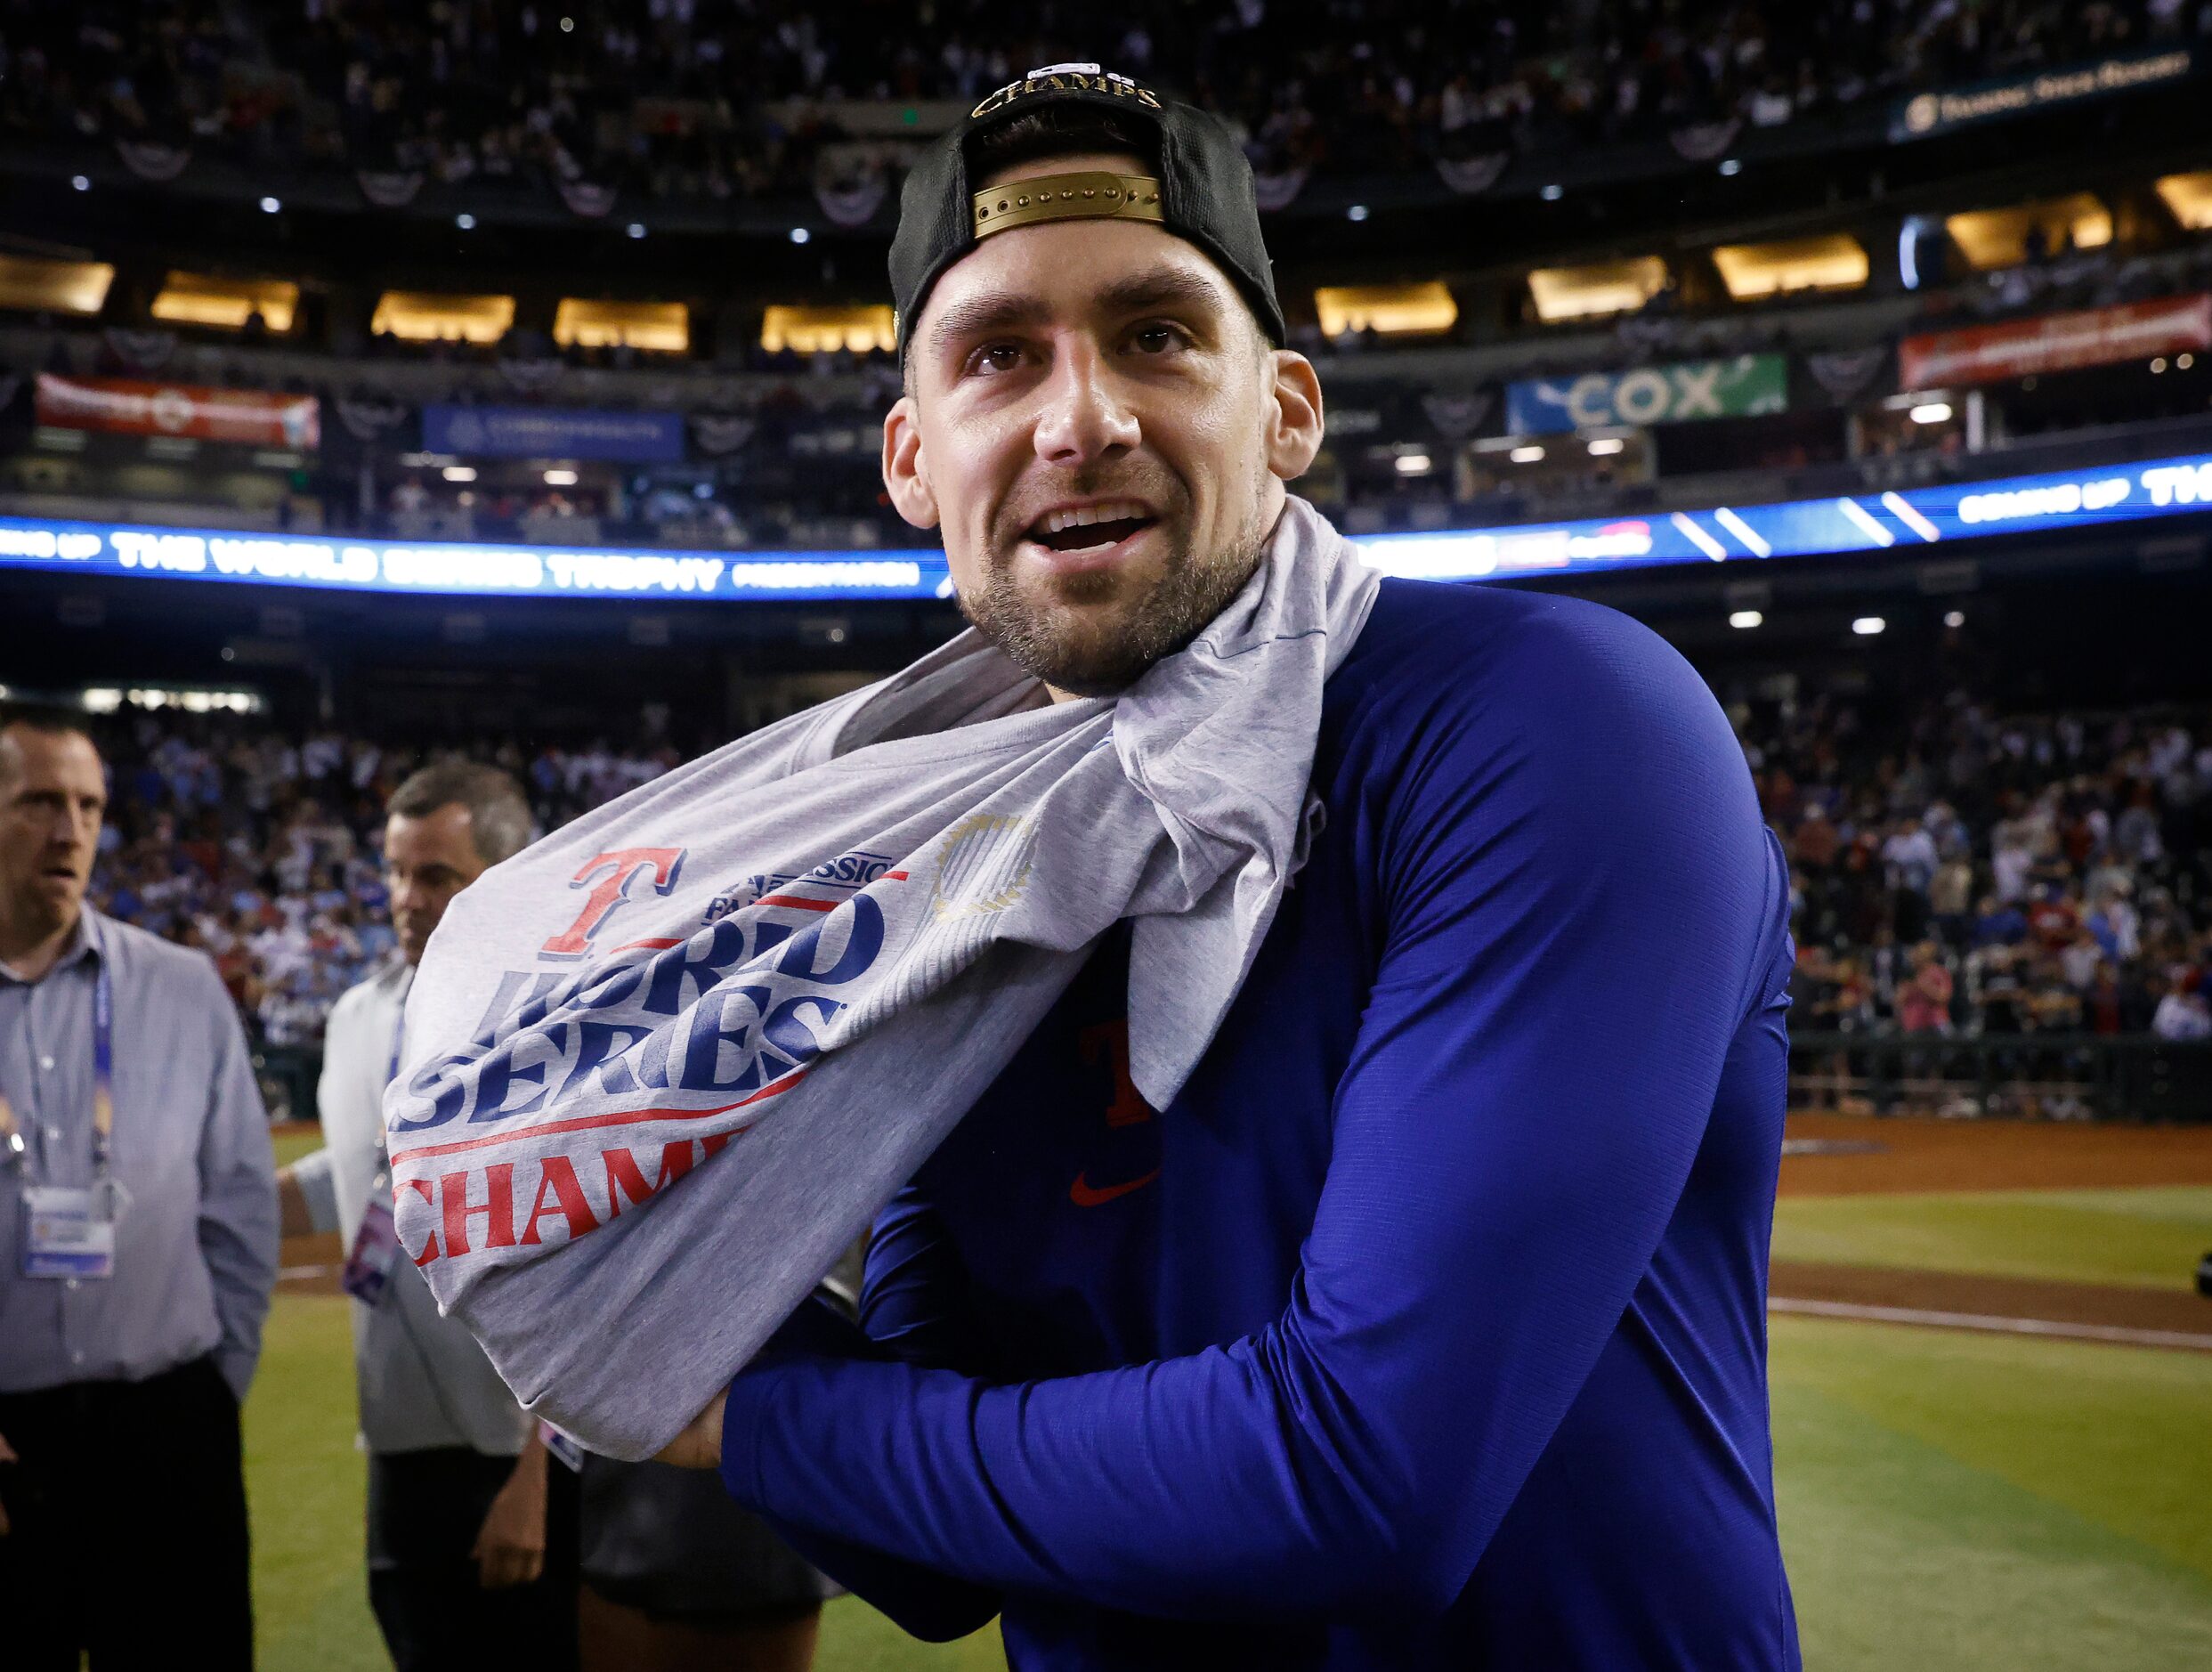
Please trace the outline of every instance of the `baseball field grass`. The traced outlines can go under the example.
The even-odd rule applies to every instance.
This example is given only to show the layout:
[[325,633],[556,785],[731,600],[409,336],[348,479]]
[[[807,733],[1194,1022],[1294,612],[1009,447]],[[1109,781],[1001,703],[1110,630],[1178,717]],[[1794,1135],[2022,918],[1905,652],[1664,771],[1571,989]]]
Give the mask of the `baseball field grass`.
[[[1901,1667],[1962,1672],[2169,1672],[2212,1660],[2212,1353],[1785,1315],[1770,1320],[1777,1492],[1807,1667],[1818,1672],[1892,1672]],[[286,1292],[278,1297],[246,1423],[263,1665],[280,1672],[387,1667],[367,1604],[360,1555],[363,1461],[353,1449],[350,1328],[337,1295]],[[1777,1258],[2178,1290],[2212,1242],[2212,1184],[1787,1197],[1777,1216]],[[994,1630],[950,1646],[914,1644],[858,1601],[842,1599],[826,1611],[819,1672],[974,1672],[1003,1665]]]
[[1773,1248],[1776,1259],[2187,1290],[2198,1262],[2212,1246],[2212,1186],[2170,1186],[2123,1189],[2021,1190],[1785,1197],[1778,1205]]

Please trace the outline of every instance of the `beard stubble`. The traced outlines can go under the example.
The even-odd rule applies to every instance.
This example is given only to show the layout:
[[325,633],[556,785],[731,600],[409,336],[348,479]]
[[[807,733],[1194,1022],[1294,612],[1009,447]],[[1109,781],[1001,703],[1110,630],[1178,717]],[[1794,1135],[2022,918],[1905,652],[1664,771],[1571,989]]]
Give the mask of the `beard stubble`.
[[[1016,545],[1008,541],[995,552],[984,586],[959,599],[963,614],[984,637],[1027,673],[1057,689],[1082,696],[1111,696],[1125,689],[1155,663],[1183,648],[1219,613],[1248,580],[1260,559],[1268,530],[1261,519],[1265,495],[1258,492],[1244,526],[1217,551],[1196,550],[1187,540],[1171,555],[1167,570],[1141,595],[1096,624],[1076,619],[1073,607],[1106,602],[1124,584],[1121,576],[1107,571],[1065,577],[1041,597],[1024,590],[1015,580]],[[1074,491],[1103,497],[1116,491],[1113,486],[1078,483]]]

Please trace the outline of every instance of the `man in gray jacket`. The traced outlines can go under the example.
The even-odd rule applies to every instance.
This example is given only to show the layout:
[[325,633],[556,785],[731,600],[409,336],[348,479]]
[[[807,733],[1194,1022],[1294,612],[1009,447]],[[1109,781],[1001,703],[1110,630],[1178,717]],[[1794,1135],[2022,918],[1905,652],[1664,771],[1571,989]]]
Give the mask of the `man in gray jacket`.
[[371,1603],[399,1672],[511,1663],[553,1668],[574,1663],[573,1491],[556,1491],[537,1431],[465,1327],[444,1317],[414,1266],[396,1254],[380,1101],[396,1058],[404,1001],[424,949],[450,900],[485,870],[522,849],[531,839],[531,812],[515,780],[496,767],[454,760],[424,768],[401,784],[388,804],[385,856],[398,955],[338,1000],[328,1024],[318,1103],[326,1144],[279,1175],[286,1234],[336,1230],[349,1251],[345,1286],[352,1293],[361,1430],[369,1454],[368,1553]]

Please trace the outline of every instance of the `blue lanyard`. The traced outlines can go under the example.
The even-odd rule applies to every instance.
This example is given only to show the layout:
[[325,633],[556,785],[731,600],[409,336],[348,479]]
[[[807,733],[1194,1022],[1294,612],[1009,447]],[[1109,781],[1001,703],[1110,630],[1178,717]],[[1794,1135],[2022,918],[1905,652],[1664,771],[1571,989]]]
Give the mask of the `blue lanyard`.
[[[393,1027],[386,1074],[384,1084],[386,1088],[400,1076],[404,1031],[404,1013],[405,995],[402,992],[401,1011]],[[388,1181],[391,1170],[387,1139],[382,1132],[380,1124],[377,1148],[378,1166],[377,1177],[380,1181]],[[381,1184],[371,1189],[383,1189]]]
[[93,1152],[96,1173],[104,1176],[109,1171],[114,1119],[112,1011],[112,986],[109,970],[102,954],[95,983],[93,1000]]

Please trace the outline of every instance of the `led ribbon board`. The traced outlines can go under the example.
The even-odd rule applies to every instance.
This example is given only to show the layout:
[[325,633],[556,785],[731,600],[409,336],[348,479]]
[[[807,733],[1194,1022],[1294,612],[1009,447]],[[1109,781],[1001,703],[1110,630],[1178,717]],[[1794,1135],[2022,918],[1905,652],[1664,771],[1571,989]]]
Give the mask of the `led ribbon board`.
[[1637,566],[1913,550],[1994,535],[2129,522],[2212,509],[2212,455],[2198,455],[2089,471],[2031,475],[1794,501],[1471,531],[1367,537],[1359,541],[1366,563],[1389,575],[1465,580],[1535,573],[1587,573]]
[[949,575],[942,552],[931,550],[715,553],[664,549],[595,550],[565,547],[329,540],[247,532],[0,518],[0,568],[19,567],[102,574],[275,584],[389,594],[611,597],[654,600],[780,598],[810,600],[951,596]]
[[[924,549],[725,553],[309,539],[295,536],[0,517],[0,568],[289,585],[389,594],[596,597],[656,601],[949,597],[952,589],[943,552]],[[2212,509],[2212,455],[2192,455],[2091,471],[2011,477],[1917,489],[1574,522],[1367,537],[1357,541],[1367,564],[1386,574],[1442,580],[1478,580],[1542,573],[1594,573],[1628,567],[1920,549],[1993,535],[2131,522]]]

